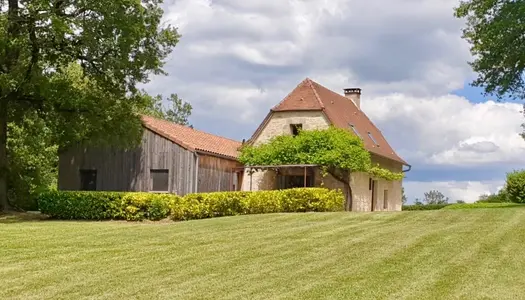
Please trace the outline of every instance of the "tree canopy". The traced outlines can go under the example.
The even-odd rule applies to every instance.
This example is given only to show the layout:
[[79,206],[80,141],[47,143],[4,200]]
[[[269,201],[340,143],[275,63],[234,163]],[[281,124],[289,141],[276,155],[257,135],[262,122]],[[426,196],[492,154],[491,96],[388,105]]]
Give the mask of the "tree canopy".
[[122,145],[138,143],[141,131],[140,120],[137,112],[143,111],[145,106],[149,105],[144,96],[137,91],[137,84],[147,82],[150,74],[166,74],[163,70],[164,61],[180,38],[175,27],[161,26],[162,9],[160,0],[125,0],[121,1],[99,0],[6,0],[0,13],[0,211],[7,207],[7,183],[8,173],[14,170],[16,159],[12,148],[7,148],[8,140],[14,143],[16,151],[23,152],[24,147],[9,137],[18,135],[22,138],[36,126],[47,129],[46,144],[60,148],[78,142],[116,143]]
[[463,36],[471,45],[471,52],[474,58],[470,64],[478,76],[473,83],[474,86],[483,87],[486,93],[496,95],[500,98],[507,96],[519,99],[525,99],[525,1],[505,0],[468,0],[462,1],[455,11],[456,18],[466,18],[466,26],[463,31]]
[[423,202],[428,205],[437,204],[447,204],[449,200],[449,198],[444,196],[440,191],[435,190],[431,190],[431,191],[424,193],[424,198]]
[[184,125],[191,126],[188,119],[191,114],[192,110],[191,104],[179,98],[177,94],[171,94],[169,98],[166,99],[168,103],[167,110],[162,104],[162,100],[163,100],[161,95],[154,96],[150,96],[143,92],[143,96],[147,99],[146,101],[150,102],[143,112],[145,114],[162,119],[179,124]]
[[[329,129],[317,130],[301,130],[297,136],[287,135],[282,135],[275,137],[268,142],[255,146],[244,146],[241,151],[240,162],[248,166],[252,165],[273,165],[296,164],[317,164],[332,173],[341,172],[367,172],[374,176],[390,180],[399,180],[403,178],[404,173],[395,173],[381,167],[372,165],[370,153],[365,149],[362,140],[347,130],[331,127]],[[340,181],[345,176],[336,176]]]

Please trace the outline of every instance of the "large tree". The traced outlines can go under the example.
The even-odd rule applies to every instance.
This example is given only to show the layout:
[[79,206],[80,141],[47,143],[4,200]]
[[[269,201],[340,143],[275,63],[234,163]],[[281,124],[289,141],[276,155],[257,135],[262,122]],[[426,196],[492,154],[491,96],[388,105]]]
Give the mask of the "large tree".
[[147,82],[149,74],[165,74],[162,69],[164,60],[178,41],[179,36],[175,28],[161,26],[162,11],[159,0],[9,0],[0,2],[0,201],[0,211],[8,207],[7,194],[8,162],[7,142],[12,126],[18,126],[30,117],[44,120],[54,143],[60,147],[81,141],[117,143],[122,145],[137,142],[141,131],[139,118],[137,114],[146,104],[144,97],[137,92],[136,84]]
[[494,94],[501,98],[507,96],[525,100],[525,1],[507,0],[468,0],[461,2],[454,12],[457,17],[466,19],[466,26],[463,31],[463,36],[471,45],[471,51],[474,58],[471,65],[478,76],[473,85],[483,87],[487,94]]
[[287,135],[276,136],[268,142],[257,146],[245,146],[241,148],[240,162],[247,166],[262,165],[312,164],[319,165],[322,169],[323,175],[330,174],[343,184],[345,196],[351,205],[352,191],[350,184],[350,172],[366,172],[375,177],[391,180],[399,180],[403,178],[404,173],[396,173],[372,164],[370,154],[364,147],[362,140],[347,130],[331,127],[329,129],[319,130],[302,130],[297,136]]

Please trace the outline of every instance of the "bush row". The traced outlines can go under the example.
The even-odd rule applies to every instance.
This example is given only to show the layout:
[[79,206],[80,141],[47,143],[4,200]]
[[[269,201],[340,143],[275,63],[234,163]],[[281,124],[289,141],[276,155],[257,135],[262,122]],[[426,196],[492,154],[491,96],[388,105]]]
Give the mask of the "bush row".
[[426,205],[416,204],[414,205],[403,205],[402,208],[403,211],[411,211],[430,210],[439,210],[451,204],[430,204]]
[[182,197],[172,194],[164,194],[129,192],[90,192],[68,191],[55,191],[42,194],[38,200],[40,212],[55,218],[62,219],[96,220],[115,219],[139,221],[144,219],[155,220],[163,219],[169,216],[174,220],[186,220],[246,214],[254,214],[288,212],[315,212],[338,211],[344,209],[344,195],[339,191],[322,188],[297,188],[283,190],[248,192],[223,192],[190,194]]
[[168,217],[170,210],[170,203],[176,203],[179,197],[175,195],[167,194],[137,193],[107,192],[67,191],[52,191],[41,194],[38,199],[39,210],[43,213],[55,218],[62,219],[89,220],[121,219],[130,220],[142,220],[147,219],[154,220],[158,220]]
[[495,208],[516,207],[523,207],[524,205],[516,203],[502,202],[498,203],[494,202],[477,202],[475,203],[471,203],[451,204],[444,208],[445,209],[449,210],[450,209],[454,210],[455,209],[465,209],[484,208]]

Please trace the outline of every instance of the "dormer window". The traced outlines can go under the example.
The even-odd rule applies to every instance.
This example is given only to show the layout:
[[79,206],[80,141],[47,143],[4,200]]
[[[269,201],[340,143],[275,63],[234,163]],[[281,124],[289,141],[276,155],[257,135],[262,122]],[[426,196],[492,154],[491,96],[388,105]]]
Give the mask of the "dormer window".
[[291,124],[290,126],[291,132],[293,136],[297,136],[302,129],[302,124]]
[[349,125],[353,131],[355,135],[359,137],[361,140],[362,138],[362,137],[357,130],[357,129],[354,125],[350,123]]
[[368,135],[372,141],[373,141],[375,145],[379,147],[379,145],[373,136],[369,131],[368,134]]

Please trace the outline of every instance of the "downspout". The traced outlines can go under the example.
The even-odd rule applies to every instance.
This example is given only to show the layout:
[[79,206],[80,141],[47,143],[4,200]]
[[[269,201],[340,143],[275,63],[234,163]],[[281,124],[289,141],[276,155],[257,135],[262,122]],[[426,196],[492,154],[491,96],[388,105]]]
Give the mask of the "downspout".
[[194,155],[195,153],[195,178],[194,193],[197,193],[198,191],[198,179],[199,161],[199,156],[195,151]]

